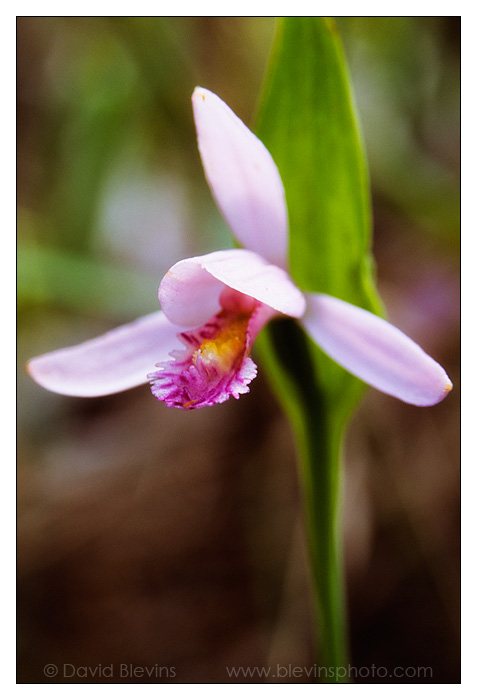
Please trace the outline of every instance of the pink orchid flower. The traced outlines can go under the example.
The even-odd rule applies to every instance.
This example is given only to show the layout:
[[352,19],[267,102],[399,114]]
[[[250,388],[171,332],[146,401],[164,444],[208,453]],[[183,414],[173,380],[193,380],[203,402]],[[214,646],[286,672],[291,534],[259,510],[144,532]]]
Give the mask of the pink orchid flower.
[[306,294],[297,288],[287,272],[288,244],[288,219],[283,185],[276,166],[268,150],[219,97],[205,89],[196,88],[192,98],[199,148],[207,180],[218,205],[242,249],[225,250],[179,261],[167,272],[158,287],[161,310],[85,343],[34,358],[28,364],[28,370],[34,380],[47,389],[62,394],[87,397],[111,394],[150,382],[153,395],[168,406],[190,409],[213,405],[247,392],[258,370],[250,355],[253,342],[264,325],[273,317],[284,315],[297,319],[322,350],[349,371],[376,388],[409,403],[422,406],[435,404],[445,397],[452,385],[443,368],[402,332],[381,318],[341,300],[322,294]]

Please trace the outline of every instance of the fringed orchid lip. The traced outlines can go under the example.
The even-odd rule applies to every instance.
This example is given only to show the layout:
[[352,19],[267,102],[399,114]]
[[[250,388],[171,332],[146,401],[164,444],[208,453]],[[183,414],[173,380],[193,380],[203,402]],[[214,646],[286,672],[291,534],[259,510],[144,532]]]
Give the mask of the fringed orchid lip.
[[225,402],[230,396],[236,398],[249,391],[249,384],[257,373],[257,367],[249,355],[254,340],[259,331],[275,312],[249,297],[227,290],[223,300],[223,309],[199,329],[179,334],[179,338],[185,346],[184,350],[171,353],[173,359],[158,365],[158,369],[149,375],[152,392],[157,399],[165,402],[167,406],[190,410]]
[[124,390],[150,380],[153,394],[168,405],[188,409],[219,403],[248,391],[248,385],[257,372],[249,354],[257,333],[272,316],[283,314],[297,319],[323,351],[349,371],[378,389],[409,403],[422,406],[438,403],[453,387],[444,370],[417,345],[389,323],[351,304],[322,294],[302,294],[288,274],[288,233],[287,212],[283,187],[276,165],[265,147],[219,97],[204,88],[195,88],[192,99],[200,153],[206,177],[214,197],[237,240],[245,248],[221,251],[180,261],[173,266],[161,281],[158,294],[162,310],[79,346],[51,353],[29,361],[28,370],[38,384],[58,393],[80,396],[98,396]]

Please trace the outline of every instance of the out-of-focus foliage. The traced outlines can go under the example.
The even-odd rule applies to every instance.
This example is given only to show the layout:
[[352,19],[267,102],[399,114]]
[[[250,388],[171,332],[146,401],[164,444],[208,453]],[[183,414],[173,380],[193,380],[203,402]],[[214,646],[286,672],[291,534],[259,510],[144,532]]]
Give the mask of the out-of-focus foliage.
[[[230,243],[224,226],[206,195],[207,191],[195,143],[190,98],[201,73],[208,72],[208,85],[227,97],[223,71],[215,79],[216,63],[234,62],[234,92],[238,97],[236,108],[251,113],[262,75],[257,66],[264,67],[274,20],[186,18],[97,18],[32,18],[19,20],[18,112],[19,124],[19,232],[20,298],[22,304],[47,302],[67,308],[76,294],[75,310],[83,299],[85,313],[91,313],[90,297],[83,295],[80,281],[87,258],[119,264],[118,275],[125,266],[141,271],[145,269],[156,274],[157,284],[167,268],[181,256]],[[72,255],[69,268],[77,267],[77,273],[62,281],[70,287],[65,295],[55,285],[56,275],[44,274],[44,289],[37,298],[38,287],[26,279],[32,269],[31,245],[39,252],[36,263],[39,268],[50,254]],[[111,305],[109,316],[117,313],[122,298],[132,314],[128,288],[117,287],[118,299]],[[144,299],[138,299],[137,313],[144,312]],[[151,293],[149,286],[144,286],[144,295]],[[109,312],[103,299],[102,313]],[[156,302],[150,298],[150,311]]]
[[460,161],[460,54],[458,49],[460,38],[460,17],[344,17],[337,20],[347,51],[366,141],[374,189],[431,235],[441,237],[457,252],[460,232]]

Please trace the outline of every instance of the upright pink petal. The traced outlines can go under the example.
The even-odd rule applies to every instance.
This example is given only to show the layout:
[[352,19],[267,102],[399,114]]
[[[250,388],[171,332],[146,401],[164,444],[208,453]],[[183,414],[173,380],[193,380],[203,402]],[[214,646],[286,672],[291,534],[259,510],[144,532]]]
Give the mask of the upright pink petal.
[[224,289],[228,287],[249,296],[281,313],[294,317],[300,317],[304,312],[306,304],[304,296],[297,288],[283,269],[271,264],[257,254],[247,250],[233,249],[187,259],[178,262],[167,272],[159,287],[159,298],[162,309],[171,322],[192,328],[201,326],[221,309],[220,296]]
[[156,364],[167,359],[172,350],[182,347],[176,335],[182,330],[171,324],[162,312],[156,312],[84,343],[56,351],[34,358],[28,362],[27,369],[32,378],[43,387],[57,393],[81,397],[101,396],[116,393],[148,382],[148,374],[153,371]]
[[376,388],[405,402],[420,406],[433,405],[442,400],[452,388],[450,380],[442,367],[423,351],[421,347],[388,322],[362,309],[335,298],[324,295],[307,295],[307,311],[303,319],[303,325],[319,346],[332,358],[350,372]]
[[217,203],[236,238],[246,248],[258,253],[271,262],[283,268],[287,268],[288,246],[288,224],[284,190],[278,170],[270,154],[263,144],[244,124],[222,100],[213,93],[203,88],[195,88],[192,99],[199,148],[207,180]]

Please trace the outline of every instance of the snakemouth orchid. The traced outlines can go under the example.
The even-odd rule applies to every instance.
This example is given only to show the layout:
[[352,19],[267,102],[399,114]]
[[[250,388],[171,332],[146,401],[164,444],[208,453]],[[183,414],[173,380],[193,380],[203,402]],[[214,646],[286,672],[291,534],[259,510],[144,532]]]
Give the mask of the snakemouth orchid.
[[206,177],[217,204],[241,248],[219,251],[178,261],[166,274],[159,285],[160,310],[80,345],[55,351],[30,360],[26,368],[34,380],[46,389],[66,395],[90,397],[115,393],[149,382],[154,396],[168,406],[189,410],[220,403],[248,392],[250,383],[258,373],[250,354],[254,341],[266,322],[283,315],[296,319],[324,352],[350,372],[372,386],[405,402],[421,406],[437,404],[453,387],[443,368],[418,345],[386,320],[342,300],[319,293],[305,293],[296,286],[288,272],[288,220],[284,189],[277,167],[265,146],[218,96],[203,88],[195,88],[192,99],[199,149]]

